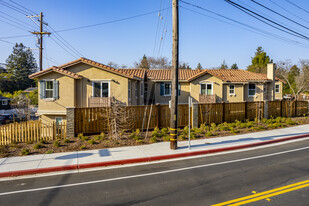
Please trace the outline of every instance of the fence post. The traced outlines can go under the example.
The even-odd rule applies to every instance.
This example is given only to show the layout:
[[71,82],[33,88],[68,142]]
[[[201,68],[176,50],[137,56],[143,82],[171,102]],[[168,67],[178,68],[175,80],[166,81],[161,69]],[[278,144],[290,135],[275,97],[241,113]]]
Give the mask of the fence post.
[[[161,128],[160,125],[160,118],[161,120],[160,115],[160,104],[156,104],[157,108],[157,127],[160,128]],[[151,115],[151,114],[150,113],[150,115]]]
[[245,120],[249,119],[248,118],[247,105],[247,101],[245,101]]
[[266,99],[264,102],[264,113],[263,118],[269,119],[268,118],[268,105],[269,107],[268,102]]
[[73,107],[67,107],[66,110],[66,121],[67,119],[66,126],[66,134],[67,138],[75,137],[75,108]]
[[295,101],[295,117],[299,116],[297,114],[297,98]]
[[283,100],[281,100],[280,103],[280,117],[284,116],[283,115]]
[[196,102],[195,101],[192,105],[192,120],[193,118],[192,125],[194,129],[194,127],[197,128],[199,126],[198,123],[199,125],[198,120],[198,113],[199,115],[198,110],[198,103]]
[[223,100],[222,105],[222,122],[225,122],[225,103]]

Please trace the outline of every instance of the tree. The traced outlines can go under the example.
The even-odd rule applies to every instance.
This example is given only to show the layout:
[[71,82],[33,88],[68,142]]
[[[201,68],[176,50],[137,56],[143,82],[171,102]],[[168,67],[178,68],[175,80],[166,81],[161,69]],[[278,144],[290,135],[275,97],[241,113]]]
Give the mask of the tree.
[[197,69],[201,70],[202,69],[203,69],[201,64],[199,62],[196,68]]
[[247,67],[247,70],[252,72],[261,73],[266,73],[267,71],[267,63],[269,63],[273,62],[268,55],[264,51],[260,45],[256,50],[255,55],[252,59],[252,64]]
[[179,65],[179,69],[191,69],[188,63],[183,63]]
[[149,69],[149,65],[146,55],[144,55],[139,66],[140,68]]
[[12,54],[6,59],[8,75],[9,76],[12,83],[14,84],[11,89],[14,91],[17,90],[23,90],[31,86],[35,86],[35,81],[31,79],[28,78],[28,74],[29,75],[36,72],[37,70],[37,64],[32,52],[21,43],[14,46]]
[[119,65],[111,61],[106,64],[109,66],[117,69],[118,67],[119,69]]
[[239,69],[236,63],[235,63],[231,65],[230,69]]
[[228,67],[225,61],[226,60],[224,60],[221,65],[220,68],[221,69],[228,69]]
[[[152,57],[147,57],[148,65],[149,65],[149,69],[171,69],[172,65],[171,67],[171,62],[168,61],[168,58],[164,57],[160,57],[156,58]],[[135,67],[140,68],[141,68],[140,65],[142,64],[143,58],[138,62],[136,62],[134,63]]]

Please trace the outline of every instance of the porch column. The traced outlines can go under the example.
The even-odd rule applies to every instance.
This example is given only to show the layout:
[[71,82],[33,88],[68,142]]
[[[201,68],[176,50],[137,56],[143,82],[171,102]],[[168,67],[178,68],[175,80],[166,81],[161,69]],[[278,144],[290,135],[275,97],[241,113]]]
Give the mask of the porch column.
[[194,127],[198,128],[199,127],[198,122],[198,104],[197,102],[193,102],[192,107],[192,125],[194,129]]
[[66,128],[66,134],[68,138],[75,137],[75,108],[73,107],[67,107],[66,110],[66,121],[67,119]]

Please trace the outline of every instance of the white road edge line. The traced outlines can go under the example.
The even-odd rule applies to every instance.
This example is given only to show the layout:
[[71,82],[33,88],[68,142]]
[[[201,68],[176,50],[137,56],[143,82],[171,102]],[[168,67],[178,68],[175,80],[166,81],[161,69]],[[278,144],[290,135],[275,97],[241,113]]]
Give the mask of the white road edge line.
[[232,163],[250,160],[263,158],[273,156],[304,150],[309,149],[309,146],[301,148],[270,154],[252,157],[235,160],[226,161],[222,162],[207,164],[201,165],[182,168],[163,171],[150,173],[146,174],[135,175],[120,177],[101,180],[92,181],[77,183],[71,184],[61,185],[46,187],[31,189],[15,191],[0,193],[0,196],[10,195],[15,194],[31,192],[46,190],[61,188],[71,187],[84,185],[100,183],[113,181],[126,179],[142,177],[155,175],[169,173],[188,170],[193,169],[205,167],[207,167],[219,165]]

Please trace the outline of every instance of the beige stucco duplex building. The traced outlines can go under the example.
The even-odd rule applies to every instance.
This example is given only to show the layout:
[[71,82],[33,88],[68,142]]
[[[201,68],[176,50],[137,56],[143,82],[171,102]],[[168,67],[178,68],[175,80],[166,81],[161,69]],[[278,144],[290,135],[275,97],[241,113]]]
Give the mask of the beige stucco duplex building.
[[[28,76],[39,80],[39,100],[37,113],[42,121],[51,122],[55,121],[57,122],[66,121],[66,108],[110,106],[112,101],[125,105],[167,104],[171,98],[171,70],[120,69],[116,69],[94,61],[84,58],[79,59],[57,67],[52,67]],[[254,73],[242,70],[179,70],[179,104],[186,104],[190,95],[194,102],[207,103],[258,101],[282,99],[282,81],[274,77],[274,64],[268,64],[268,75]]]

